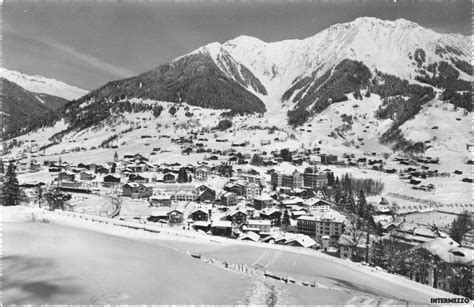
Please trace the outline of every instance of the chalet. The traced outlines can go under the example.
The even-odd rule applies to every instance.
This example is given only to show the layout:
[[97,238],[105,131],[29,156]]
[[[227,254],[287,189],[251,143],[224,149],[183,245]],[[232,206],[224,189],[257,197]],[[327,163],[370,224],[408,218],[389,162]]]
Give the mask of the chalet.
[[[429,259],[432,255],[437,261],[434,263],[432,262],[426,266],[424,270],[422,271],[415,272],[414,276],[409,276],[415,280],[424,280],[429,286],[447,291],[451,291],[453,286],[456,285],[452,282],[453,272],[455,267],[463,266],[467,268],[472,268],[473,254],[472,249],[466,248],[461,246],[456,242],[449,238],[439,238],[419,245],[411,249],[413,253],[419,255],[423,259]],[[469,287],[465,293],[469,293],[473,290]],[[468,276],[472,276],[470,272]]]
[[138,154],[132,155],[124,155],[124,159],[126,160],[137,161],[148,161],[148,159],[144,157],[140,154],[136,153]]
[[262,219],[263,220],[255,220],[249,219],[251,220],[247,220],[247,230],[251,230],[260,233],[269,233],[271,229],[271,221]]
[[169,194],[167,193],[159,193],[152,195],[149,199],[151,205],[156,206],[171,206],[171,198]]
[[213,221],[211,225],[211,231],[213,235],[215,235],[229,237],[232,235],[232,222],[228,221],[223,221],[217,220],[219,221]]
[[229,192],[225,192],[221,195],[220,200],[221,205],[228,206],[233,206],[237,205],[237,196],[235,193]]
[[255,209],[260,210],[271,207],[273,203],[273,199],[267,194],[263,194],[254,198],[254,205]]
[[304,200],[303,205],[305,207],[309,210],[311,211],[314,210],[327,211],[332,207],[330,206],[334,206],[332,203],[323,199],[315,198],[312,198]]
[[147,164],[143,162],[144,163],[130,163],[126,164],[126,168],[130,170],[132,172],[137,173],[146,172],[147,170]]
[[[367,247],[366,244],[366,235],[360,235],[360,239],[355,243],[354,238],[346,234],[342,234],[338,240],[337,245],[339,249],[339,257],[343,259],[350,259],[354,261],[362,261],[365,256]],[[369,241],[370,243],[370,238]]]
[[202,231],[206,233],[210,231],[211,227],[210,228],[211,222],[207,221],[195,221],[192,225],[193,228],[197,231]]
[[182,223],[183,219],[183,211],[178,209],[174,209],[170,211],[169,211],[167,215],[168,215],[168,219],[169,223],[178,224],[178,223]]
[[196,167],[194,174],[196,180],[203,181],[207,180],[209,172],[209,167],[205,166],[206,165],[203,165]]
[[122,186],[122,195],[134,198],[147,198],[151,196],[152,196],[153,192],[152,188],[146,186],[142,184],[134,183],[126,183],[126,184]]
[[74,181],[75,179],[75,174],[72,172],[60,172],[58,175],[58,180],[65,181]]
[[260,212],[260,218],[264,220],[268,220],[271,222],[271,226],[276,226],[276,227],[280,226],[281,222],[281,217],[282,213],[277,209],[265,209],[261,211]]
[[301,235],[294,238],[286,240],[285,245],[301,247],[308,248],[316,248],[318,247],[318,243],[308,236],[306,235]]
[[168,220],[168,216],[169,210],[164,208],[160,209],[152,211],[150,215],[147,219],[148,221],[153,222],[166,221]]
[[260,238],[260,237],[257,233],[250,231],[249,232],[243,233],[238,237],[238,240],[247,241],[258,242]]
[[78,163],[77,166],[77,168],[84,169],[89,169],[89,165],[82,163]]
[[197,196],[196,200],[200,202],[211,201],[209,202],[214,202],[216,198],[216,191],[204,185],[202,185],[195,189],[195,194],[196,192]]
[[163,178],[163,182],[166,183],[175,183],[176,181],[176,175],[170,172],[169,172],[165,174],[164,174]]
[[95,170],[95,173],[102,174],[109,174],[110,170],[109,172],[109,169],[102,166],[97,166]]
[[107,175],[103,177],[103,182],[105,186],[109,186],[117,184],[120,184],[121,179],[118,177],[111,175]]
[[95,175],[91,173],[85,172],[84,171],[80,173],[79,172],[80,180],[86,181],[90,181],[94,179],[95,179]]
[[287,208],[294,206],[296,206],[303,205],[304,201],[302,198],[298,197],[291,197],[286,199],[285,199],[281,201],[281,204]]
[[190,212],[190,218],[194,221],[208,221],[209,217],[209,213],[204,209],[200,208],[197,208]]
[[236,209],[238,210],[234,210],[229,214],[228,218],[232,221],[233,224],[237,224],[240,225],[245,224],[247,220],[247,214],[244,210],[240,209]]
[[141,184],[148,183],[148,178],[146,178],[138,174],[131,174],[129,177],[128,182],[139,183]]

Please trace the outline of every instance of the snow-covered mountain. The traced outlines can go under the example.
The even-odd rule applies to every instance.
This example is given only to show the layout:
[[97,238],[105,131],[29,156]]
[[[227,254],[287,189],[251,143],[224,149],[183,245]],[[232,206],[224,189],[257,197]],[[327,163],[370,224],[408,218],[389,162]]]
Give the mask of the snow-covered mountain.
[[[462,131],[438,131],[453,136],[443,142],[435,129],[427,132],[413,121],[418,118],[431,123],[429,116],[448,117],[453,119],[444,129],[461,128],[472,108],[471,95],[472,67],[470,63],[470,37],[456,34],[441,34],[404,19],[389,21],[365,17],[347,23],[334,25],[309,38],[268,43],[249,36],[240,36],[223,43],[215,42],[201,47],[170,62],[131,78],[110,82],[78,99],[62,111],[61,131],[53,131],[55,143],[79,132],[89,142],[98,129],[107,129],[107,123],[119,121],[126,125],[129,116],[135,113],[150,113],[150,128],[166,121],[170,127],[178,125],[184,129],[193,123],[193,129],[213,129],[222,117],[233,117],[235,128],[246,132],[235,134],[235,141],[248,138],[248,127],[274,127],[283,132],[279,137],[296,146],[312,146],[316,140],[321,144],[351,147],[367,151],[380,147],[406,151],[422,151],[428,148],[453,148],[449,144],[465,144],[461,137],[469,134],[469,127]],[[417,132],[411,134],[408,127],[416,127]],[[176,114],[182,114],[182,122],[176,120]],[[176,129],[167,133],[180,133]],[[176,105],[172,113],[170,105]],[[100,146],[103,140],[96,140]]]
[[31,92],[36,93],[40,93],[55,96],[69,100],[77,99],[85,95],[88,91],[79,88],[54,79],[47,78],[43,76],[37,75],[32,76],[28,75],[15,71],[6,69],[7,68],[0,68],[0,77],[4,78],[18,85]]
[[[404,19],[388,21],[370,17],[362,17],[348,23],[336,24],[313,36],[302,40],[289,40],[267,43],[253,37],[241,36],[221,44],[214,42],[191,53],[208,52],[223,71],[228,72],[226,63],[223,58],[230,59],[226,62],[236,62],[246,67],[263,85],[268,95],[261,95],[251,87],[245,85],[249,90],[254,92],[267,104],[284,99],[284,94],[297,82],[309,78],[305,84],[311,84],[343,60],[360,61],[373,72],[378,71],[415,83],[415,77],[420,75],[423,66],[443,61],[462,67],[462,62],[470,63],[471,49],[471,37],[455,34],[441,34]],[[473,80],[469,73],[457,68],[463,80]],[[298,98],[304,98],[305,93]]]

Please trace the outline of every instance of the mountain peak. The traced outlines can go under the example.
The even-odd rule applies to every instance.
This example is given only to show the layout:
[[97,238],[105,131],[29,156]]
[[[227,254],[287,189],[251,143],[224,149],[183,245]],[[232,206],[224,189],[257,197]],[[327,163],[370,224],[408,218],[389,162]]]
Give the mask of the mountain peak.
[[226,42],[225,44],[228,45],[239,45],[243,44],[248,45],[254,45],[252,46],[261,45],[265,43],[265,42],[255,37],[250,36],[246,35],[241,35],[239,36]]
[[35,75],[33,76],[24,74],[17,71],[7,69],[3,67],[0,70],[0,76],[22,87],[31,92],[37,93],[41,93],[59,97],[69,100],[77,99],[88,93],[88,91],[79,88],[54,79],[49,78],[39,75]]
[[403,18],[399,18],[395,20],[385,20],[374,17],[370,17],[366,16],[368,17],[360,17],[351,22],[349,22],[349,24],[360,25],[368,25],[366,24],[375,25],[385,26],[396,27],[405,27],[410,28],[419,26],[418,24],[409,20]]

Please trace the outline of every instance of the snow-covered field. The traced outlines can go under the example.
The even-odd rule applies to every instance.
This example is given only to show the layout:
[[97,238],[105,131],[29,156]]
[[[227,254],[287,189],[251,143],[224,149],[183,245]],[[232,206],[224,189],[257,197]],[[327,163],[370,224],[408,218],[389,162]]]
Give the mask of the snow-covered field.
[[[7,304],[199,304],[267,304],[269,299],[279,304],[400,304],[406,301],[412,304],[428,304],[430,297],[451,297],[450,294],[395,276],[325,255],[316,251],[276,245],[254,244],[203,235],[192,231],[177,230],[173,233],[153,233],[77,219],[23,207],[2,207],[3,231],[3,301]],[[315,281],[319,287],[313,288],[279,282],[224,269],[192,258],[189,253],[199,253],[207,257],[236,264],[259,265],[270,271],[302,280]],[[32,212],[48,220],[53,224],[25,223],[25,217]]]

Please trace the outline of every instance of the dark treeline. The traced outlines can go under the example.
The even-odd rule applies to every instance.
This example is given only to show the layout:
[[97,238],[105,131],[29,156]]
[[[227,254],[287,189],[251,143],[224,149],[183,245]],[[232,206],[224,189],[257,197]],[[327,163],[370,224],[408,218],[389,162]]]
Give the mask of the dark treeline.
[[[290,90],[285,93],[284,97],[290,98],[295,90],[301,88],[300,92],[296,95],[294,101],[298,103],[294,110],[288,112],[289,124],[293,126],[298,126],[303,124],[312,114],[320,112],[327,108],[330,104],[347,100],[347,94],[360,92],[360,90],[368,86],[372,75],[369,69],[362,62],[345,59],[338,64],[334,69],[327,72],[312,83],[315,77],[314,73],[310,79],[303,79],[295,84]],[[310,111],[306,110],[315,100],[316,102]],[[306,93],[303,97],[300,96]]]

